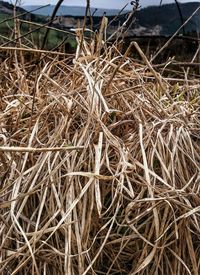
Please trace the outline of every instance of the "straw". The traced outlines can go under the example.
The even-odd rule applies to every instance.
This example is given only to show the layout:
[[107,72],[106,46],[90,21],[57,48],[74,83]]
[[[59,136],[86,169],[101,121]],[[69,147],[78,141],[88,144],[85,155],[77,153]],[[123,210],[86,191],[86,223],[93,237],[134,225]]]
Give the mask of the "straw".
[[[0,117],[0,250],[0,274],[75,274],[200,274],[200,269],[200,142],[200,81],[188,75],[188,79],[178,72],[175,78],[170,76],[162,77],[162,67],[154,68],[136,43],[133,51],[139,51],[142,60],[139,62],[118,50],[116,43],[110,45],[104,43],[104,36],[101,32],[96,40],[90,42],[77,32],[78,51],[68,59],[63,52],[48,52],[37,66],[33,68],[31,74],[27,74],[31,67],[30,58],[26,51],[32,50],[19,47],[6,47],[1,50],[5,57],[1,64],[0,81],[1,110]],[[36,53],[47,52],[32,49]],[[98,48],[92,47],[97,40]]]

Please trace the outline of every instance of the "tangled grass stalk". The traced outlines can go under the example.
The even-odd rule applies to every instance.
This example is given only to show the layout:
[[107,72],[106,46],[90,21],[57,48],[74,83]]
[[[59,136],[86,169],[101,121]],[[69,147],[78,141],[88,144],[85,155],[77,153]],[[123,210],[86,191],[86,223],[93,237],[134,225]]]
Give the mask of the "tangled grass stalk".
[[[1,253],[0,274],[127,274],[200,274],[200,122],[200,82],[196,80],[177,83],[174,79],[163,78],[159,71],[155,72],[148,62],[144,65],[118,51],[116,45],[105,45],[101,34],[98,44],[101,49],[77,36],[78,43],[77,54],[69,56],[59,55],[49,52],[35,68],[29,76],[25,73],[31,69],[31,60],[44,53],[35,51],[31,54],[13,47],[1,49],[5,57],[1,64],[0,71],[1,86],[0,91],[1,100],[0,105],[0,210],[0,249]],[[138,45],[133,51],[140,50]]]

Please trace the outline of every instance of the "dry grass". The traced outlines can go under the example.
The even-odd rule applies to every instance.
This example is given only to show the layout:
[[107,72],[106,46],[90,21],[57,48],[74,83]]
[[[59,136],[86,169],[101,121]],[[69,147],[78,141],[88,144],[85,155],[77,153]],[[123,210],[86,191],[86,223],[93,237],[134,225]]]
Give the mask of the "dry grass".
[[[200,106],[200,84],[198,80],[183,79],[178,82],[174,79],[163,78],[161,74],[155,71],[136,44],[133,50],[139,52],[145,64],[143,65],[128,57],[129,49],[124,56],[118,50],[116,45],[103,45],[100,37],[97,50],[93,44],[77,38],[83,49],[78,48],[75,57],[34,51],[31,56],[21,49],[7,48],[3,51],[6,59],[1,63],[0,74],[1,87],[0,120],[0,207],[0,245],[1,249],[0,274],[75,274],[200,274]],[[44,57],[38,66],[31,67],[31,59],[38,54]]]

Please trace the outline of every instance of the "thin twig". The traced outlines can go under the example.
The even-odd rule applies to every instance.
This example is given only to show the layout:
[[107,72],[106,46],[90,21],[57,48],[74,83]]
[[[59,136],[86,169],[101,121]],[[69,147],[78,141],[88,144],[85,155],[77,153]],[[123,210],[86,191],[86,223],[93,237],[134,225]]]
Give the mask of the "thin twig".
[[65,147],[60,147],[44,148],[40,148],[24,147],[0,147],[0,152],[29,152],[33,153],[40,152],[47,152],[64,151],[81,150],[85,147],[81,146],[67,146]]
[[50,54],[64,56],[68,56],[72,54],[62,53],[64,52],[58,52],[43,50],[36,49],[30,48],[25,48],[9,47],[4,47],[0,46],[0,50],[3,51],[11,50],[16,51],[14,50],[19,51],[30,52],[31,54],[31,52],[40,54],[44,53],[45,54]]

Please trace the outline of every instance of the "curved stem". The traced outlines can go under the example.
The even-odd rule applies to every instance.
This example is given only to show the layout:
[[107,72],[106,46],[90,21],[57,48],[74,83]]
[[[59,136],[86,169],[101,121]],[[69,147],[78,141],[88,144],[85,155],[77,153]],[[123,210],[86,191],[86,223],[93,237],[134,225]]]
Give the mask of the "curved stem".
[[[48,26],[50,27],[51,26],[53,22],[57,12],[59,8],[63,2],[65,0],[59,0],[56,5],[51,16]],[[45,47],[48,36],[50,29],[47,29],[44,37],[43,42],[41,49],[44,49]]]
[[[184,23],[183,16],[181,10],[179,2],[176,0],[175,1],[176,5],[178,10],[181,22],[182,26]],[[185,35],[185,29],[183,26],[182,31],[183,29],[183,35]]]

